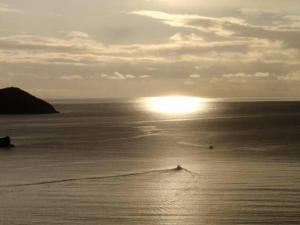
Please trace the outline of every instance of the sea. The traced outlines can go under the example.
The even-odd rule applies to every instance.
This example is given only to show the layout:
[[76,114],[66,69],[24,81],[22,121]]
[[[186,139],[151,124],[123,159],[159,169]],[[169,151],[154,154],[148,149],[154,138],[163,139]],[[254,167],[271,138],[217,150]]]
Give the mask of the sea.
[[204,101],[200,110],[190,113],[163,113],[145,106],[146,99],[51,100],[60,114],[0,116],[0,136],[9,135],[16,147],[12,149],[0,149],[0,225],[203,225],[243,225],[247,224],[264,225],[293,225],[300,224],[300,101],[296,99],[219,99]]

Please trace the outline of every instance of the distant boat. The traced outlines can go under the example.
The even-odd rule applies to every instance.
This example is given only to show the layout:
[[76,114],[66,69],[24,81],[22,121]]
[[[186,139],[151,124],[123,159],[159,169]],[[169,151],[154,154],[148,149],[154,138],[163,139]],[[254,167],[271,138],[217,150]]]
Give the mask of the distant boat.
[[11,140],[9,136],[5,136],[7,137],[0,138],[0,148],[6,148],[15,147],[11,142]]
[[178,171],[183,170],[183,168],[179,165],[174,169]]

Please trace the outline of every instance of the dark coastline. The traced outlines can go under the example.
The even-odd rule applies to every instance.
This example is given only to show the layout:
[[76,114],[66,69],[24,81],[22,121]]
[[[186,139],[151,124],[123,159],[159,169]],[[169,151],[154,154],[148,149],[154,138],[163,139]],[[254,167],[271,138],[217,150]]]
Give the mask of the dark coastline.
[[0,89],[0,114],[9,115],[35,114],[50,114],[59,113],[52,105],[47,102],[28,93],[18,88],[12,87],[8,88]]

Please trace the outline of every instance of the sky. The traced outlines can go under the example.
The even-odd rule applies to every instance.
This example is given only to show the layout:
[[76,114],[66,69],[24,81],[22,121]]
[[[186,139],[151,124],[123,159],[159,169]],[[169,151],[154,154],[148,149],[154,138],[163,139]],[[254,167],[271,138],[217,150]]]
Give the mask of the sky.
[[300,97],[300,0],[208,0],[62,0],[0,0],[0,87],[17,86],[44,98],[95,98],[134,97],[168,95],[189,95],[207,97]]

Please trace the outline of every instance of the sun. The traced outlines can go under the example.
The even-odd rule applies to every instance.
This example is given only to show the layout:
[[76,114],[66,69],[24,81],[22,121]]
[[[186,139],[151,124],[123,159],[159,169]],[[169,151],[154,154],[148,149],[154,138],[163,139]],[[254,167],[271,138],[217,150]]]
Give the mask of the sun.
[[165,96],[163,97],[151,97],[146,99],[145,103],[148,110],[159,113],[172,114],[189,114],[197,112],[203,109],[203,105],[205,101],[205,99],[197,97],[183,96]]

